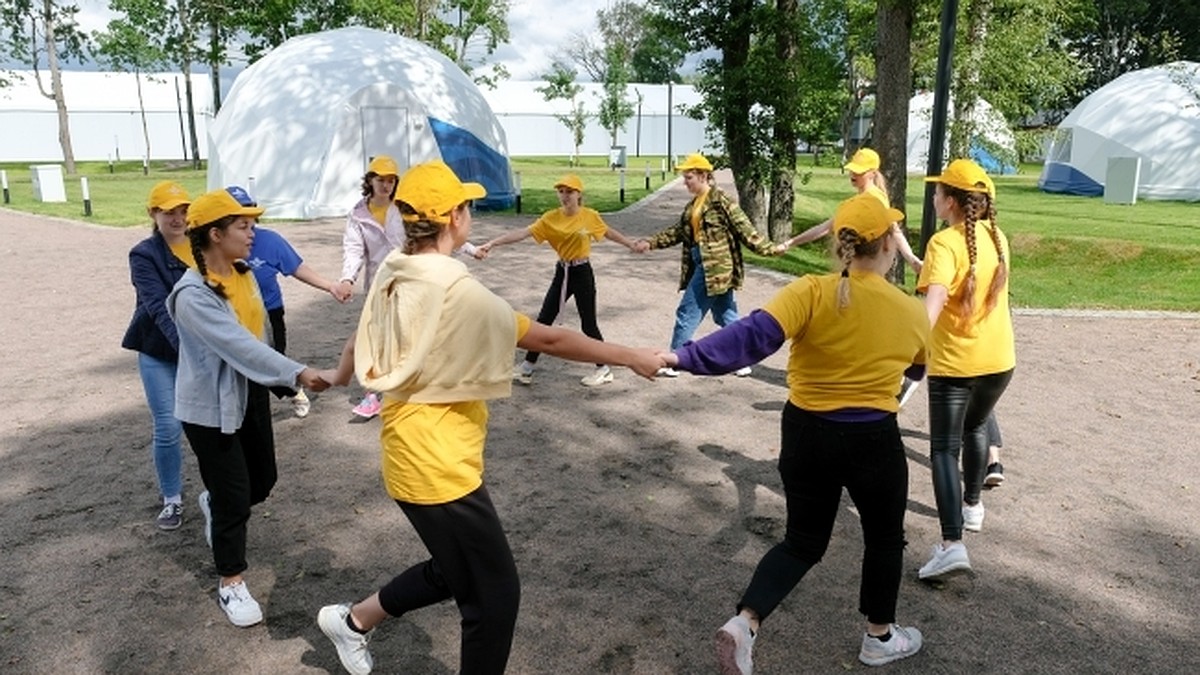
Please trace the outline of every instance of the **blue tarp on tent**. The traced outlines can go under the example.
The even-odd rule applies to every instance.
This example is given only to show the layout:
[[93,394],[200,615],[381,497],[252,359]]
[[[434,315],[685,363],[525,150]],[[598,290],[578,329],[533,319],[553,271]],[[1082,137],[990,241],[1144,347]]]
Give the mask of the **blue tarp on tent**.
[[972,143],[968,153],[970,158],[982,167],[988,174],[997,175],[1007,175],[1016,173],[1016,167],[1005,163],[986,150],[977,140]]
[[444,121],[429,117],[430,128],[438,145],[442,158],[463,181],[481,183],[487,191],[487,196],[474,202],[477,208],[498,210],[511,207],[515,201],[508,158],[494,150],[467,130]]
[[1076,168],[1068,164],[1057,162],[1046,162],[1038,181],[1038,186],[1042,191],[1088,196],[1101,196],[1104,192],[1104,186],[1100,184]]

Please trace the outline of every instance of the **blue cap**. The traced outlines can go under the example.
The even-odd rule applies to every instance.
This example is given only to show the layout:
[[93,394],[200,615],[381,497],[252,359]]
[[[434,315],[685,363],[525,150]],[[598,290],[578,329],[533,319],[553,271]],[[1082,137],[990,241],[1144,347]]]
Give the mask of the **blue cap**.
[[245,189],[239,186],[230,186],[225,189],[242,207],[255,207],[258,205],[255,201],[248,193]]

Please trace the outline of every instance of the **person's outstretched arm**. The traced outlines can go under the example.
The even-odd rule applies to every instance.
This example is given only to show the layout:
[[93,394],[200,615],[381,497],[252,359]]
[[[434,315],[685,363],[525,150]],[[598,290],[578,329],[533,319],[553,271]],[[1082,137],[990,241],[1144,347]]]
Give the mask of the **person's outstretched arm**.
[[478,247],[478,248],[489,254],[492,248],[521,241],[531,236],[530,228],[522,228],[510,231],[485,243]]
[[343,289],[342,284],[329,281],[306,263],[302,262],[296,269],[292,276],[315,289],[327,292],[339,302],[343,303],[349,300],[350,294]]
[[574,330],[531,322],[528,330],[516,345],[526,350],[549,354],[564,359],[588,363],[605,363],[627,367],[642,377],[652,380],[663,362],[655,350],[646,348],[633,348],[615,343],[596,340]]
[[605,233],[604,238],[624,246],[633,252],[640,252],[636,242],[627,238],[626,236],[609,226]]
[[832,219],[828,219],[787,240],[783,243],[784,247],[789,249],[795,246],[801,245],[816,240],[829,234],[832,228]]

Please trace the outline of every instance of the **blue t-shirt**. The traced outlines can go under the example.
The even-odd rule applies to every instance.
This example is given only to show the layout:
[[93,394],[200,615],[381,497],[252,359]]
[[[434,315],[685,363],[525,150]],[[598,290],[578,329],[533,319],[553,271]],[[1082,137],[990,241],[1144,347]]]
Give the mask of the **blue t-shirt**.
[[252,270],[258,283],[265,308],[269,310],[283,308],[283,297],[277,278],[278,273],[291,277],[303,262],[300,256],[279,233],[255,225],[255,235],[249,258],[246,262]]

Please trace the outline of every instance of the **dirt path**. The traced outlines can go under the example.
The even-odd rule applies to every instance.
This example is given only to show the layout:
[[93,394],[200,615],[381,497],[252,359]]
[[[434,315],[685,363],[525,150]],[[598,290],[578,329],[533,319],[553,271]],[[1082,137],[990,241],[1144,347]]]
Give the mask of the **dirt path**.
[[[193,457],[186,457],[185,525],[173,534],[157,531],[148,419],[133,355],[118,346],[133,304],[125,253],[147,231],[105,229],[0,210],[6,290],[0,305],[4,390],[0,416],[0,521],[4,574],[0,587],[0,671],[16,673],[342,672],[313,618],[320,605],[359,598],[423,555],[423,549],[378,476],[378,422],[349,424],[351,389],[317,396],[309,419],[293,419],[283,404],[275,412],[281,482],[251,520],[249,584],[265,607],[266,623],[244,631],[230,627],[213,603],[215,578],[194,500],[201,488]],[[899,619],[919,625],[928,640],[923,654],[888,667],[894,673],[1032,672],[1158,673],[1194,671],[1198,650],[1200,444],[1194,420],[1200,398],[1200,321],[1193,317],[1090,317],[1018,314],[1019,371],[999,407],[1006,443],[1007,485],[988,494],[985,531],[967,540],[979,575],[935,591],[914,580],[938,531],[927,460],[926,407],[921,394],[900,415],[912,464],[905,573]],[[759,556],[783,533],[783,502],[775,469],[786,357],[777,353],[746,378],[693,378],[648,383],[620,370],[613,385],[587,391],[576,382],[589,367],[545,358],[534,385],[492,405],[487,476],[521,570],[524,596],[509,673],[698,673],[711,671],[710,634],[728,617]],[[857,521],[847,502],[828,553],[764,627],[755,654],[756,672],[784,674],[855,670],[861,618],[855,613],[861,543]],[[636,257],[608,243],[596,250],[602,329],[609,340],[657,347],[667,343],[676,299],[677,249]],[[385,623],[372,643],[378,673],[451,673],[457,671],[458,615],[449,604]],[[344,307],[298,283],[286,282],[290,343],[298,359],[327,366],[355,322],[361,298]],[[521,310],[535,314],[551,272],[553,252],[526,244],[499,249],[488,262],[470,263],[481,279]],[[334,275],[340,264],[340,221],[277,226],[316,268]],[[629,235],[650,234],[678,215],[681,194],[673,187],[650,204],[607,219]],[[738,299],[744,311],[760,306],[788,279],[753,271]],[[476,219],[476,242],[532,220],[483,214]]]

